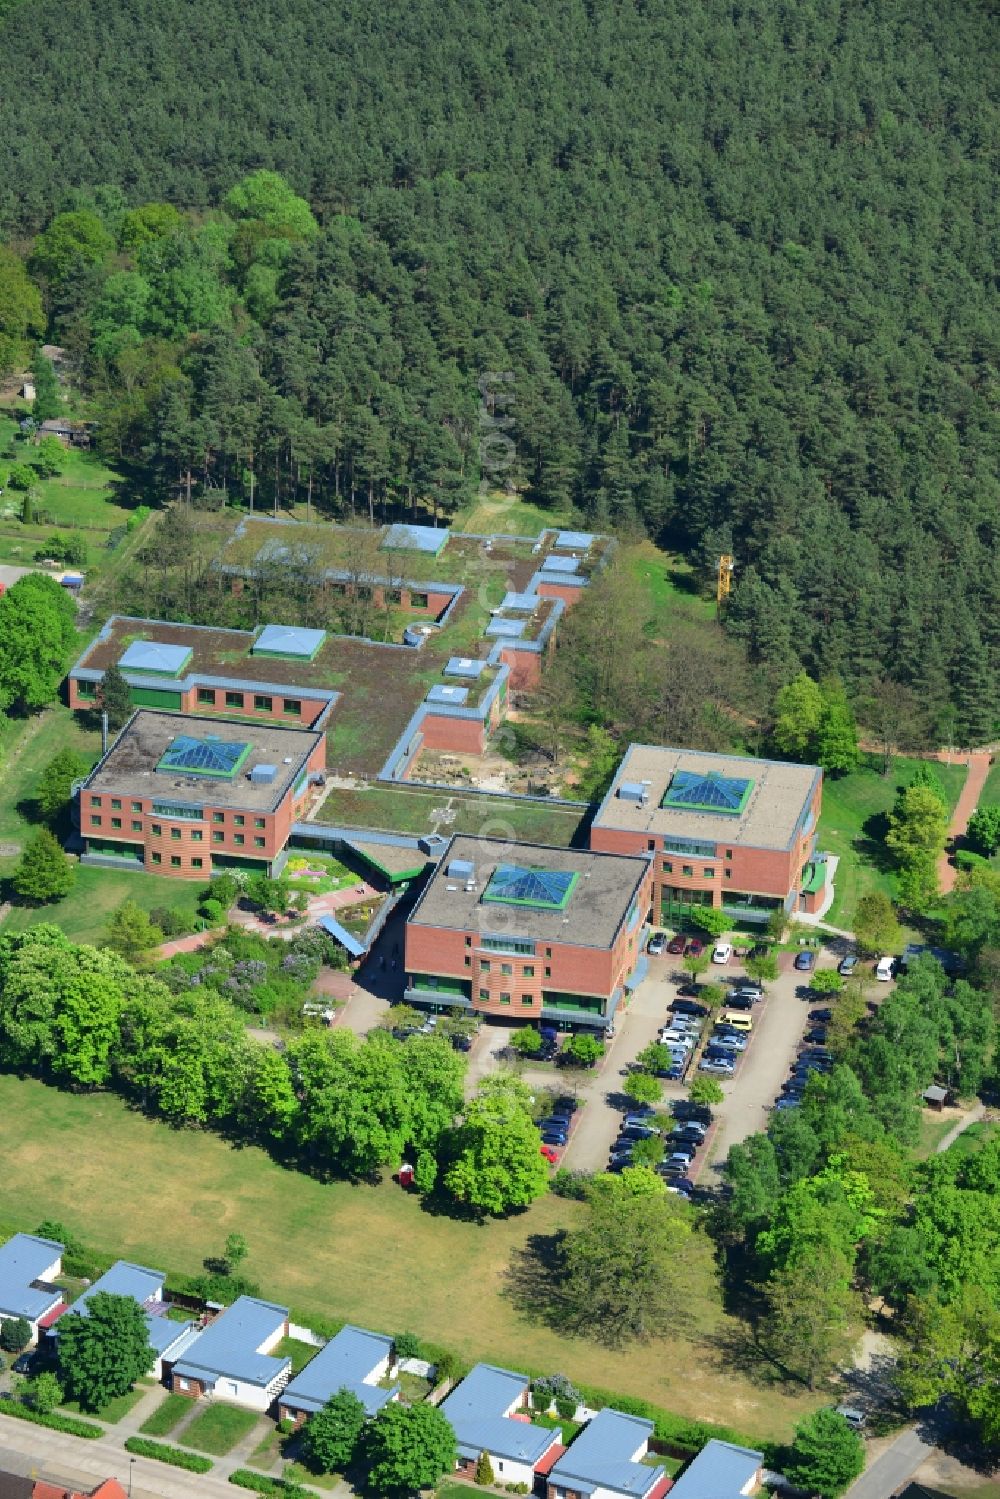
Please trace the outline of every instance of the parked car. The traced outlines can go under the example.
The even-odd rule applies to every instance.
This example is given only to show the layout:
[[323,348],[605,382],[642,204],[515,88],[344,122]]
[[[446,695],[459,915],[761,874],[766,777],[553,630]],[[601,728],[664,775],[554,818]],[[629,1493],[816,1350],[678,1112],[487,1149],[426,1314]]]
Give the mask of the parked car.
[[710,1046],[706,1050],[716,1050],[721,1049],[727,1052],[742,1053],[746,1048],[746,1037],[738,1037],[735,1033],[723,1034],[715,1034]]
[[752,1010],[754,1004],[757,1002],[755,998],[747,994],[737,993],[730,993],[727,997],[726,1003],[728,1008],[745,1012]]
[[685,952],[686,943],[685,939],[682,935],[678,934],[671,938],[667,945],[666,952],[672,955],[681,955]]
[[665,1162],[679,1164],[688,1169],[696,1153],[692,1147],[681,1147],[672,1151],[666,1158]]
[[794,969],[801,972],[811,972],[815,965],[816,957],[815,953],[810,949],[804,949],[796,954],[794,961]]
[[637,1140],[655,1138],[661,1133],[658,1128],[642,1123],[624,1125],[619,1131],[619,1138]]
[[[577,1099],[567,1094],[556,1099],[552,1106],[552,1115],[572,1116],[577,1111],[580,1105]],[[637,1111],[640,1106],[635,1106],[633,1112]]]
[[454,1049],[463,1053],[471,1051],[472,1045],[472,1037],[466,1034],[457,1032],[452,1032],[449,1038]]
[[693,957],[701,956],[703,954],[705,945],[701,939],[695,937],[688,942],[686,948],[686,954]]
[[743,980],[734,984],[729,995],[746,995],[758,1002],[763,996],[763,987],[759,982],[748,980]]
[[828,1008],[818,1008],[809,1011],[808,1017],[810,1021],[825,1024],[831,1020],[833,1015],[832,1009]]
[[666,1146],[673,1149],[689,1144],[693,1146],[696,1150],[702,1146],[705,1138],[703,1134],[696,1134],[687,1129],[673,1132],[666,1140]]
[[815,1044],[824,1044],[827,1039],[827,1029],[823,1026],[817,1026],[809,1029],[805,1034],[804,1040],[808,1043]]
[[835,1409],[836,1413],[842,1417],[853,1430],[860,1431],[864,1429],[867,1421],[866,1414],[859,1409],[839,1404]]
[[785,1096],[776,1101],[774,1108],[778,1111],[787,1111],[801,1106],[801,1098],[793,1096]]
[[732,1076],[735,1071],[735,1063],[721,1058],[716,1059],[706,1057],[699,1064],[699,1071],[728,1076]]
[[636,1127],[648,1130],[654,1135],[660,1135],[662,1131],[650,1116],[630,1113],[625,1116],[622,1128]]
[[543,1143],[540,1147],[540,1154],[551,1164],[556,1164],[559,1159],[559,1152],[557,1147]]
[[671,1181],[667,1181],[665,1185],[667,1191],[675,1195],[679,1195],[689,1200],[694,1190],[694,1184],[689,1185],[681,1179],[676,1179]]
[[857,954],[848,954],[843,957],[838,965],[838,972],[842,977],[852,977],[858,962]]
[[542,1143],[549,1146],[564,1147],[568,1144],[568,1135],[562,1131],[547,1130],[542,1132],[541,1137]]
[[731,943],[727,942],[720,942],[715,945],[711,956],[711,960],[714,964],[725,965],[731,961],[733,953],[733,948]]
[[655,1115],[655,1110],[651,1104],[639,1103],[630,1102],[625,1111],[627,1117],[633,1119],[646,1118],[653,1119]]
[[670,1110],[676,1118],[696,1120],[702,1122],[707,1126],[711,1124],[713,1116],[710,1106],[687,1099],[679,1099],[671,1101]]
[[566,1116],[560,1115],[553,1115],[547,1117],[540,1122],[538,1127],[542,1130],[562,1131],[568,1133],[570,1126],[570,1121]]
[[771,944],[764,942],[759,942],[752,946],[749,956],[753,958],[757,958],[769,956],[772,950]]
[[821,1045],[802,1045],[799,1050],[799,1058],[812,1058],[830,1062],[833,1060],[833,1055],[828,1047]]
[[647,951],[650,956],[659,956],[663,954],[666,949],[666,939],[665,934],[657,932],[653,934],[650,938],[647,945]]
[[684,998],[677,998],[670,1004],[669,1009],[677,1014],[705,1018],[709,1012],[707,1007],[690,999]]
[[724,1010],[720,1016],[720,1020],[726,1024],[736,1029],[748,1032],[752,1031],[753,1023],[750,1017],[746,1013]]
[[687,1051],[692,1050],[694,1043],[694,1038],[685,1032],[670,1030],[663,1033],[660,1038],[661,1044]]
[[878,959],[875,968],[875,976],[878,981],[891,981],[894,975],[894,959],[890,956],[883,956]]

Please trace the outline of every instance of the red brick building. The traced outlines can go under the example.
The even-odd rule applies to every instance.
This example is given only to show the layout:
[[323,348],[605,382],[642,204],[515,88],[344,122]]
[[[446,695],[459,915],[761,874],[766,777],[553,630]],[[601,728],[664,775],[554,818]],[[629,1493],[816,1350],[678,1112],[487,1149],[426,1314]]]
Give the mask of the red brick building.
[[628,751],[592,823],[590,841],[591,849],[632,855],[643,854],[654,859],[652,918],[655,924],[676,925],[701,904],[721,907],[737,921],[763,924],[775,907],[813,912],[821,905],[826,887],[826,861],[816,855],[816,831],[821,807],[822,773],[819,767],[635,744]]
[[408,917],[405,940],[406,998],[410,1003],[441,1009],[457,1005],[504,1019],[610,1031],[618,1008],[643,971],[642,926],[652,898],[652,863],[646,859],[458,836],[454,838]]
[[220,869],[239,867],[270,874],[278,871],[293,823],[306,805],[313,778],[324,772],[325,734],[271,724],[237,724],[146,710],[137,711],[79,790],[79,830],[85,843],[84,862],[139,865],[158,874],[205,880]]

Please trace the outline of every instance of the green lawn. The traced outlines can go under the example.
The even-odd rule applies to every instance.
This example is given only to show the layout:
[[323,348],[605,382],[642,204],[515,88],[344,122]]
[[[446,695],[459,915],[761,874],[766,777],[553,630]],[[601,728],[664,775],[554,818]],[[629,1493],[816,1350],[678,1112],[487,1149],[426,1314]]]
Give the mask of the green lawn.
[[169,1434],[192,1409],[192,1402],[190,1398],[170,1392],[152,1414],[140,1427],[140,1433],[155,1437],[161,1437]]
[[[867,756],[861,769],[840,777],[825,777],[823,789],[823,804],[818,833],[818,848],[841,858],[836,877],[836,897],[826,919],[833,925],[849,928],[858,898],[877,888],[893,894],[893,877],[887,850],[884,846],[885,819],[900,788],[908,783],[920,761],[904,757],[895,759],[890,776],[882,776],[880,757]],[[944,788],[950,813],[957,801],[966,776],[966,767],[937,764],[933,767]]]
[[293,1376],[298,1374],[301,1370],[317,1353],[318,1349],[313,1345],[288,1336],[282,1339],[275,1352],[274,1356],[281,1358],[287,1357],[292,1360],[292,1370]]
[[93,1416],[110,1424],[115,1424],[123,1419],[146,1393],[145,1389],[140,1386],[128,1391],[125,1395],[111,1399],[95,1411],[81,1407],[79,1403],[74,1401],[65,1402],[61,1409],[74,1415]]
[[979,806],[991,806],[1000,804],[1000,761],[991,767],[979,800]]
[[331,824],[414,834],[437,831],[446,836],[457,833],[536,842],[561,847],[570,845],[581,824],[581,809],[553,806],[501,796],[464,796],[443,791],[404,790],[380,785],[357,790],[333,789],[325,800],[318,820]]
[[[104,540],[93,532],[106,533],[128,521],[130,510],[116,501],[121,477],[93,450],[64,449],[61,474],[48,478],[38,478],[36,509],[39,515],[49,517],[40,528],[43,535],[74,530],[90,533],[86,538],[91,546],[101,546]],[[14,441],[17,423],[6,414],[0,417],[0,453],[13,444],[14,458],[0,459],[0,472],[4,477],[13,463],[31,463],[38,449],[30,442]],[[20,519],[22,494],[3,485],[5,491],[0,501],[0,515],[7,526]],[[30,561],[34,550],[33,544],[26,560]],[[39,527],[30,527],[34,536]]]
[[[316,1317],[341,1318],[389,1335],[404,1328],[452,1348],[461,1359],[564,1374],[574,1380],[645,1398],[682,1414],[739,1426],[749,1433],[784,1440],[803,1413],[825,1399],[751,1383],[726,1350],[726,1338],[736,1330],[721,1309],[711,1245],[700,1233],[691,1246],[696,1282],[690,1301],[691,1329],[650,1344],[609,1351],[581,1338],[569,1338],[524,1318],[502,1292],[510,1259],[533,1234],[548,1236],[578,1220],[582,1205],[549,1195],[523,1214],[483,1226],[423,1212],[420,1201],[388,1181],[377,1187],[324,1182],[284,1169],[255,1146],[233,1146],[208,1132],[174,1130],[131,1109],[115,1096],[66,1094],[35,1081],[0,1074],[0,1227],[32,1231],[44,1218],[58,1219],[96,1251],[161,1268],[172,1274],[197,1274],[231,1231],[244,1232],[250,1244],[246,1270],[268,1298],[291,1307],[296,1322]],[[153,1182],[157,1212],[144,1212]]]
[[[133,900],[146,911],[163,905],[193,918],[203,886],[196,882],[152,875],[139,870],[123,870],[79,865],[74,888],[63,900],[37,907],[14,906],[0,928],[4,932],[20,931],[42,922],[54,922],[73,941],[94,942],[102,937],[111,913],[126,900]],[[8,860],[4,872],[8,873],[13,861]]]
[[293,1461],[285,1465],[282,1477],[291,1482],[316,1487],[323,1489],[335,1489],[341,1481],[337,1474],[315,1474],[298,1462]]
[[714,619],[716,611],[714,595],[699,588],[704,580],[697,577],[689,564],[673,555],[660,550],[649,540],[621,550],[625,567],[641,585],[648,603],[653,635],[661,635],[671,615],[681,613],[695,619]]
[[513,495],[497,492],[487,496],[474,498],[467,506],[457,512],[451,523],[452,530],[480,535],[499,534],[534,537],[543,529],[555,527],[562,529],[574,527],[572,518],[532,504]]
[[240,1441],[250,1433],[260,1418],[258,1413],[219,1403],[206,1407],[185,1430],[179,1441],[180,1445],[215,1456],[225,1455]]
[[78,716],[62,705],[55,705],[40,714],[24,720],[8,720],[9,737],[4,741],[0,793],[0,841],[21,843],[37,821],[37,809],[32,806],[40,777],[49,761],[63,748],[74,748],[92,765],[100,755],[100,732],[83,726]]

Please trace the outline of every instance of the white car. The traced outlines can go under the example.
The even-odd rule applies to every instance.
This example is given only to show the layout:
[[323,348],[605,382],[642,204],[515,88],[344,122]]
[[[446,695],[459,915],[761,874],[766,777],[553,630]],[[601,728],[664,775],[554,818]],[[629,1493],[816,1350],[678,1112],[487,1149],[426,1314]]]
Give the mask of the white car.
[[891,981],[893,977],[894,959],[890,956],[883,956],[878,959],[875,970],[876,979],[882,981]]
[[733,945],[727,942],[723,942],[715,945],[712,954],[712,962],[721,965],[729,963],[733,954]]

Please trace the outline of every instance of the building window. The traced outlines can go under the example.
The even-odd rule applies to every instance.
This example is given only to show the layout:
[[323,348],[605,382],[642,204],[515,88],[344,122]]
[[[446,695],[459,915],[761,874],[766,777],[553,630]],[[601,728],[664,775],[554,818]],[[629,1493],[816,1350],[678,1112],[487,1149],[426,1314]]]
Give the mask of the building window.
[[681,874],[686,877],[692,877],[694,872],[693,870],[693,866],[687,865],[682,865]]
[[162,856],[159,851],[154,851],[151,855],[151,863],[159,865],[162,861]]
[[501,976],[513,976],[513,965],[509,963],[501,963]]
[[733,853],[732,849],[727,849],[725,852],[725,856],[726,860],[731,860],[733,857]]
[[245,834],[237,833],[233,835],[234,844],[242,846],[245,842]]
[[100,807],[102,803],[102,799],[100,795],[93,795],[91,799],[93,807]]
[[245,825],[245,816],[241,814],[234,814],[233,821],[235,826],[241,827]]
[[488,973],[491,971],[491,962],[488,960],[480,960],[480,968],[481,972]]
[[463,957],[463,963],[465,967],[471,967],[471,956],[467,954]]
[[89,681],[85,681],[79,680],[76,684],[79,697],[86,699],[94,699],[96,696],[96,683]]
[[266,845],[266,841],[264,837],[260,836],[255,836],[253,840],[254,846],[258,848],[264,848]]
[[669,874],[673,872],[673,867],[672,862],[664,860],[662,867],[664,872]]
[[534,965],[529,965],[523,965],[523,977],[535,977],[535,970]]
[[261,817],[255,817],[254,822],[254,828],[262,829],[266,827],[265,819]]
[[98,827],[102,826],[102,817],[99,815],[91,815],[90,820],[90,825],[93,827]]
[[296,716],[301,716],[301,700],[286,698],[283,701],[283,710],[285,714]]
[[224,820],[224,813],[216,811],[212,815],[212,819],[213,823],[222,823]]
[[186,1391],[190,1388],[189,1381],[185,1378],[177,1375],[177,1383],[179,1390]]
[[550,978],[552,973],[551,967],[546,966],[544,969],[544,975],[546,978]]
[[155,824],[151,824],[150,830],[153,836],[160,837],[162,830],[161,825],[153,823]]
[[708,866],[703,869],[703,874],[705,878],[714,878],[715,872],[714,867]]
[[181,857],[178,855],[174,855],[170,857],[170,863],[172,867],[181,867]]
[[480,988],[479,993],[479,999],[482,1001],[489,1001],[489,990],[485,988]]
[[111,817],[111,825],[112,829],[122,829],[122,819],[119,817]]
[[522,1005],[529,1006],[534,1004],[534,997],[530,994],[522,994],[521,1000]]
[[122,801],[118,798],[112,798],[110,803],[112,810],[121,810],[122,806]]
[[472,946],[472,937],[467,935],[464,940],[464,943],[467,948]]
[[142,832],[142,824],[141,820],[133,820],[131,823],[131,830],[135,832]]
[[652,852],[656,850],[656,839],[647,839],[647,850]]
[[212,836],[212,843],[222,843],[224,840],[224,833],[221,831],[213,831]]
[[732,876],[732,872],[731,868],[726,867],[724,870],[724,875],[726,880],[731,880]]
[[511,1004],[511,994],[503,991],[499,996],[499,1002],[502,1004]]
[[197,701],[202,704],[214,705],[216,701],[216,694],[214,689],[208,688],[199,688],[197,692]]
[[200,829],[191,829],[190,836],[192,841],[203,841],[203,831]]
[[182,832],[180,828],[170,828],[170,837],[174,840],[181,840]]
[[142,813],[142,803],[138,801],[133,801],[131,804],[131,811],[134,813]]
[[410,602],[413,609],[428,607],[429,600],[427,593],[419,592],[411,592]]
[[203,861],[201,857],[197,856],[192,858],[191,863],[193,868],[201,869],[203,866]]
[[232,708],[242,708],[244,705],[244,695],[242,692],[230,691],[225,692],[225,706]]
[[551,947],[545,947],[545,958],[552,958],[552,951]]
[[258,711],[271,712],[273,707],[273,700],[271,696],[263,695],[255,695],[254,700],[254,708]]

